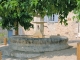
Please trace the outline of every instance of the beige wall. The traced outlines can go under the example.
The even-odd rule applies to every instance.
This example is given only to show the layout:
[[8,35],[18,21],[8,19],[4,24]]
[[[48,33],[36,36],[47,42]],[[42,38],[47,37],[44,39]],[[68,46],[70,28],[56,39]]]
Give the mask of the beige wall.
[[[71,12],[70,12],[67,18],[68,22],[68,26],[65,26],[63,23],[62,26],[59,22],[57,23],[45,23],[44,26],[44,35],[55,35],[60,34],[62,36],[67,36],[69,39],[70,40],[80,39],[78,35],[78,22],[77,24],[75,19],[74,22],[72,17],[75,15]],[[24,31],[26,35],[33,35],[34,34],[34,30],[32,29],[31,28],[28,32],[28,30]]]
[[[80,39],[78,35],[79,31],[78,33],[78,23],[76,23],[76,18],[73,22],[73,18],[71,18],[75,15],[71,12],[70,12],[67,18],[68,22],[68,26],[65,26],[63,23],[62,26],[59,22],[57,23],[45,23],[44,26],[44,35],[55,35],[60,34],[62,36],[67,36],[69,39],[70,40]],[[19,29],[19,35],[33,35],[34,33],[34,29],[30,28],[30,30],[26,30],[26,32],[23,27],[20,26]]]
[[[67,18],[68,20],[68,26],[65,26],[63,23],[62,26],[59,22],[57,23],[44,23],[44,35],[55,35],[60,34],[62,36],[66,36],[71,40],[80,39],[79,37],[80,37],[78,34],[79,33],[78,30],[78,23],[76,23],[76,18],[73,22],[73,18],[71,18],[75,15],[71,12],[70,12]],[[33,35],[34,33],[34,29],[30,28],[30,30],[26,30],[26,32],[23,27],[19,26],[19,35]],[[0,34],[4,34],[5,37],[7,37],[8,33],[7,35],[7,31],[5,31],[0,28]],[[79,25],[80,27],[80,22]],[[80,30],[80,29],[79,28],[79,30]],[[13,34],[14,36],[14,33]]]

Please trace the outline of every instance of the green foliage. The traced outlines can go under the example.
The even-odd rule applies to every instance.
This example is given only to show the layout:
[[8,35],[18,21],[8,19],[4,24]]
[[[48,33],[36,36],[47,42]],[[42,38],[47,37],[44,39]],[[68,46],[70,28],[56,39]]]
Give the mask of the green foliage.
[[77,6],[75,10],[74,11],[75,15],[76,14],[74,17],[75,19],[76,17],[79,22],[80,20],[80,0],[77,0]]
[[0,15],[2,18],[2,22],[1,20],[2,26],[2,28],[5,29],[5,28],[8,29],[12,28],[17,29],[18,27],[18,25],[15,26],[16,22],[22,26],[25,28],[23,29],[28,29],[28,28],[33,26],[30,22],[32,21],[32,17],[35,16],[36,16],[40,15],[42,18],[46,15],[51,15],[56,13],[57,15],[58,13],[60,20],[61,18],[60,23],[62,24],[63,22],[66,26],[67,25],[66,21],[67,22],[65,18],[66,18],[69,12],[73,10],[76,6],[77,3],[76,0],[0,0]]
[[65,23],[63,24],[67,25],[66,21],[67,22],[65,18],[67,17],[68,13],[74,9],[74,7],[75,9],[77,5],[75,4],[77,4],[76,0],[30,0],[29,4],[30,2],[30,7],[28,11],[31,13],[32,13],[33,16],[39,15],[43,17],[46,15],[52,15],[54,12],[54,14],[58,14],[60,19],[61,19],[60,22],[61,23]]
[[4,35],[4,33],[0,33],[0,37],[3,37]]
[[17,23],[24,27],[24,29],[28,29],[28,28],[33,26],[30,22],[32,21],[32,17],[30,15],[26,10],[27,10],[27,4],[26,0],[1,0],[0,3],[0,15],[2,18],[2,28],[5,29],[5,28],[9,29],[13,28],[16,29],[19,27],[15,26],[15,22],[19,22]]
[[2,24],[0,21],[0,26],[1,28]]

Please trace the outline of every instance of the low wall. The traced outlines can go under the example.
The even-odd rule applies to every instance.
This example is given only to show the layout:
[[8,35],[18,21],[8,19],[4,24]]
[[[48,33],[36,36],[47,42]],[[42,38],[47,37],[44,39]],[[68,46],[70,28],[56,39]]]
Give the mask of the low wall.
[[[13,36],[9,38],[10,42],[10,45],[5,49],[3,54],[6,56],[13,57],[17,60],[20,59],[24,60],[25,59],[31,58],[39,56],[45,52],[49,51],[53,51],[58,50],[65,49],[69,47],[67,43],[68,39],[67,37],[61,36],[54,36],[50,38],[28,38],[25,36]],[[12,57],[11,59],[13,59]]]

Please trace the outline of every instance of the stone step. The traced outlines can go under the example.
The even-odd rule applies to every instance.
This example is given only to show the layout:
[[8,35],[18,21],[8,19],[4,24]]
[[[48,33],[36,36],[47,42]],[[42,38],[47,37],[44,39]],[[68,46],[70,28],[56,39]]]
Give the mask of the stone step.
[[2,57],[2,60],[29,60],[27,59],[19,58],[15,57],[7,56],[6,55]]
[[59,43],[55,44],[43,44],[37,45],[39,44],[35,45],[37,44],[26,44],[28,45],[17,44],[13,43],[15,44],[10,45],[13,51],[14,50],[15,50],[27,52],[39,52],[52,51],[64,49],[68,48],[70,46],[66,43],[65,43],[57,44]]
[[18,51],[12,51],[11,54],[12,57],[23,58],[28,59],[26,58],[31,58],[40,56],[40,55],[44,53],[35,53],[37,52],[33,53],[35,52],[30,52]]

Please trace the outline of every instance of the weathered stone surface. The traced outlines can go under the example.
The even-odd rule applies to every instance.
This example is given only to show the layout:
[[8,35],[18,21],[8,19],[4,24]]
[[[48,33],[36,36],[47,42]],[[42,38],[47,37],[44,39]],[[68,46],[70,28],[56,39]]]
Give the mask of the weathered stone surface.
[[14,36],[10,38],[11,45],[12,43],[17,44],[15,43],[24,44],[50,44],[63,43],[67,43],[68,39],[67,37],[61,36],[54,36],[50,38],[28,38],[21,36]]
[[40,52],[51,51],[63,49],[70,47],[67,45],[68,38],[63,36],[53,36],[49,38],[27,38],[24,36],[14,36],[9,39],[10,41],[10,46],[12,50],[15,50],[27,52]]
[[35,53],[31,52],[19,51],[12,51],[11,54],[12,57],[23,58],[23,59],[26,58],[24,59],[35,57],[39,56],[43,53]]
[[67,43],[68,39],[67,37],[61,36],[53,36],[49,38],[28,38],[25,36],[13,36],[8,40],[10,40],[10,44],[8,48],[7,49],[6,51],[5,49],[4,55],[9,56],[11,56],[12,59],[12,57],[19,58],[15,60],[19,60],[20,58],[24,59],[31,58],[39,56],[45,52],[49,51],[53,51],[58,50],[65,49],[69,47]]
[[3,55],[2,60],[27,60],[29,59],[19,58],[8,56],[4,56]]

